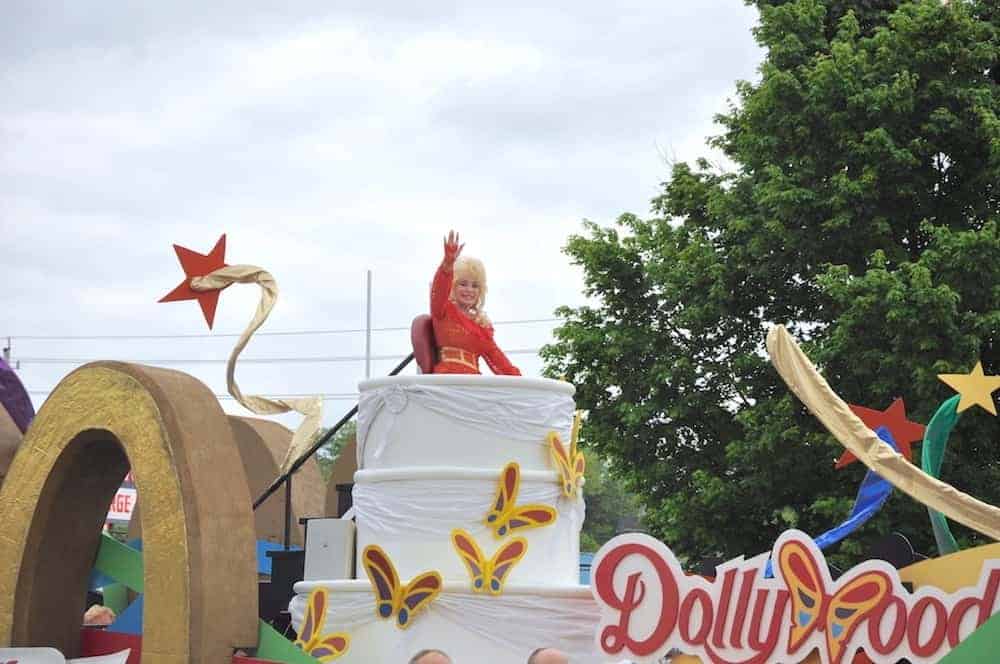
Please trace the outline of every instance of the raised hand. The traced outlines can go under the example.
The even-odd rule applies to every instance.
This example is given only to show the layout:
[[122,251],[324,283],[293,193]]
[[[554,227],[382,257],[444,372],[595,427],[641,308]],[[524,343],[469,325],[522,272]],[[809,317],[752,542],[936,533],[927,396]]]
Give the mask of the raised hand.
[[449,263],[453,263],[462,251],[464,244],[459,244],[459,234],[454,231],[450,231],[447,237],[444,241],[444,247],[445,261]]

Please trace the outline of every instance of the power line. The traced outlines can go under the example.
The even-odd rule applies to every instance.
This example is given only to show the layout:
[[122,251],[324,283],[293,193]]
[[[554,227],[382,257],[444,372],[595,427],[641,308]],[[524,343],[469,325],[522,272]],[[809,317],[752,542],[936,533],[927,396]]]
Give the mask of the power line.
[[[215,338],[239,337],[242,333],[193,333],[191,334],[159,334],[137,335],[9,335],[9,339],[18,340],[105,340],[148,339]],[[254,337],[269,336],[293,336],[341,334],[366,332],[366,328],[346,328],[342,329],[296,330],[257,332]],[[557,318],[541,318],[537,319],[524,319],[492,322],[494,326],[548,323],[557,322],[561,320]],[[392,327],[372,328],[371,332],[389,332],[408,331],[411,326],[398,326]]]
[[[174,359],[131,359],[123,360],[112,358],[64,358],[42,357],[17,357],[15,361],[25,364],[84,364],[92,362],[112,360],[157,365],[212,364],[226,363],[229,359],[200,359],[196,358]],[[263,358],[238,358],[238,364],[288,364],[321,363],[356,362],[366,360],[366,355],[351,355],[349,356],[285,357]],[[400,361],[406,354],[372,355],[371,361]],[[506,355],[536,354],[540,349],[534,349],[517,349],[505,351]]]
[[[265,397],[274,399],[295,398],[304,398],[317,396],[321,397],[324,401],[337,401],[348,400],[357,401],[359,397],[359,393],[330,393],[326,394],[308,393],[296,393],[292,394],[275,394],[259,395]],[[214,394],[215,397],[221,400],[235,400],[234,396],[227,394]],[[50,394],[55,388],[48,390],[26,390],[30,394]]]

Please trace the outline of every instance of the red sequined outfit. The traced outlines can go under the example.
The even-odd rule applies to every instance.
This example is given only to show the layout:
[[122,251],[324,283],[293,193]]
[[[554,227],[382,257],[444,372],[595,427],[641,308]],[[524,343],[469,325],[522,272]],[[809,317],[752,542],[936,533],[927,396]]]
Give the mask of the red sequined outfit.
[[432,372],[438,374],[479,374],[478,361],[480,355],[494,373],[500,375],[522,375],[497,346],[493,339],[493,327],[480,325],[464,314],[450,298],[453,279],[453,265],[446,259],[438,268],[431,287],[431,311],[435,340],[438,347],[438,361]]

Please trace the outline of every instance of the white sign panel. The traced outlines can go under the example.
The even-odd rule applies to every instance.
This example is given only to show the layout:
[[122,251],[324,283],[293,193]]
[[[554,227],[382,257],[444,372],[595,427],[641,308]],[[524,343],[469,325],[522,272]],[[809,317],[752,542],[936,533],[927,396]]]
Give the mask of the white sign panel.
[[136,488],[122,488],[118,489],[110,507],[107,517],[107,521],[123,521],[128,522],[131,518],[133,509],[136,503]]

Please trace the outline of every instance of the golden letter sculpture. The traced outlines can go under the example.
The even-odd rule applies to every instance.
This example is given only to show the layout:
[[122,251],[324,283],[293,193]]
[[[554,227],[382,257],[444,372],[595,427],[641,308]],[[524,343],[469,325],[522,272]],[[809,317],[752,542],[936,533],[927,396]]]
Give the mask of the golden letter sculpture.
[[234,648],[257,645],[257,587],[252,500],[226,415],[209,389],[191,376],[179,372],[119,362],[98,362],[81,367],[64,378],[45,402],[19,448],[0,491],[0,645],[52,646],[73,657],[78,650],[87,582],[109,503],[130,466],[143,503],[142,517],[145,593],[142,664],[229,663]]

